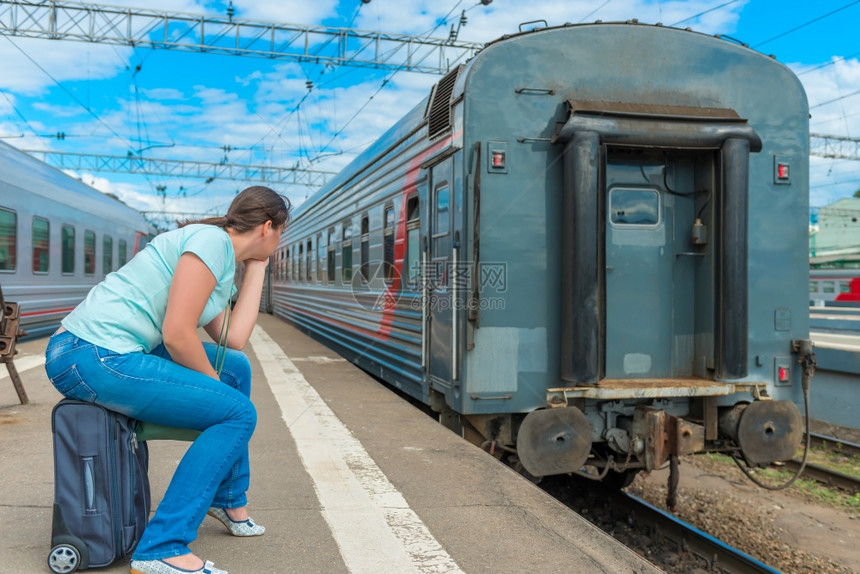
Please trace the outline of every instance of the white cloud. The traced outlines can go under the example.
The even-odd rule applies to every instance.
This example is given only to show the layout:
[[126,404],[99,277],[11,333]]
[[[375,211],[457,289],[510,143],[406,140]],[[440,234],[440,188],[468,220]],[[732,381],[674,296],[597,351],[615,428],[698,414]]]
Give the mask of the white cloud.
[[237,18],[253,20],[260,20],[278,23],[307,24],[319,24],[323,19],[333,16],[337,7],[337,0],[255,0],[251,2],[234,2]]
[[[145,148],[146,156],[214,162],[222,161],[339,170],[427,95],[439,76],[400,72],[380,91],[379,87],[390,71],[303,64],[271,60],[144,50],[105,45],[12,38],[22,49],[96,113],[100,122],[54,85],[54,81],[7,42],[0,41],[5,73],[0,78],[0,135],[28,134],[27,147],[53,147],[58,150],[123,154]],[[743,0],[712,11],[714,0],[600,0],[495,0],[488,6],[476,5],[478,1],[374,0],[365,5],[358,0],[291,0],[235,1],[236,18],[308,24],[347,25],[354,14],[356,28],[419,35],[436,28],[432,36],[445,38],[464,8],[469,21],[460,30],[459,40],[483,42],[517,30],[520,22],[542,18],[551,26],[567,22],[628,20],[670,25],[697,14],[703,15],[680,24],[705,33],[733,34],[747,0]],[[200,209],[215,205],[213,198],[229,198],[236,190],[237,182],[174,179],[110,174],[97,176],[98,186],[114,180],[118,197],[125,193],[131,203]],[[854,59],[800,75],[812,106],[860,90],[860,63]],[[851,193],[860,185],[859,162],[811,159],[812,205]],[[860,136],[859,95],[812,110],[812,132]],[[151,0],[148,9],[225,16],[227,3],[187,0]],[[63,142],[31,137],[33,131],[44,136],[62,130],[77,137]],[[128,63],[146,61],[143,72],[132,81]],[[287,193],[299,202],[309,190],[297,186]],[[112,5],[139,7],[141,0],[111,0]],[[156,185],[167,185],[169,197],[162,199],[155,192]],[[446,23],[439,22],[456,5]],[[309,78],[315,85],[309,93],[306,82]],[[799,73],[809,69],[793,66]]]
[[[810,132],[815,134],[860,137],[860,112],[857,107],[860,96],[860,62],[856,59],[843,60],[835,58],[832,65],[821,67],[792,65],[806,91],[810,107]],[[852,196],[860,187],[860,161],[817,157],[813,156],[810,160],[810,204],[816,207],[825,206],[841,198]]]
[[183,100],[185,96],[182,91],[174,88],[155,88],[151,89],[142,89],[141,91],[145,96],[147,98],[152,100],[167,101],[179,101]]
[[[598,3],[591,0],[530,0],[525,8],[522,0],[495,0],[488,6],[477,6],[472,0],[460,2],[450,14],[444,24],[440,23],[455,3],[440,6],[436,0],[417,0],[406,2],[399,0],[372,0],[370,4],[362,8],[355,27],[369,30],[415,34],[426,34],[433,30],[432,37],[446,38],[453,24],[456,29],[463,10],[466,10],[467,23],[460,27],[459,39],[465,41],[486,42],[497,38],[505,33],[513,33],[519,30],[519,25],[530,21],[543,20],[550,26],[581,22],[638,20],[647,23],[661,22],[668,25],[715,8],[712,0],[678,0],[671,2],[637,0]],[[747,1],[742,1],[681,24],[706,33],[725,32],[734,28],[740,11]]]
[[0,44],[0,59],[3,63],[3,73],[0,77],[0,89],[13,91],[22,95],[33,96],[43,93],[48,88],[65,81],[78,80],[94,81],[112,78],[126,69],[128,59],[132,52],[131,48],[67,41],[49,41],[36,39],[4,36]]
[[34,109],[44,112],[55,118],[76,117],[87,116],[86,112],[81,106],[77,104],[60,106],[41,101],[37,101],[32,104]]
[[860,99],[860,63],[857,59],[836,60],[833,65],[818,69],[813,69],[808,72],[804,70],[797,70],[807,92],[811,110],[811,131],[821,133],[860,134],[860,116],[857,112],[857,103]]

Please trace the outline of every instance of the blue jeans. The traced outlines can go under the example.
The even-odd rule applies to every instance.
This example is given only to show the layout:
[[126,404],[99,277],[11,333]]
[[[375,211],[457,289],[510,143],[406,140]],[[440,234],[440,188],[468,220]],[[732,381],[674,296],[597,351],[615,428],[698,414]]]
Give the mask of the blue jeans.
[[[180,462],[161,502],[146,528],[133,556],[137,560],[151,560],[187,554],[209,507],[235,508],[247,505],[245,493],[249,485],[248,443],[256,426],[256,411],[250,399],[251,371],[247,357],[240,351],[228,350],[219,381],[173,362],[162,345],[148,353],[119,354],[88,342],[65,330],[52,336],[47,347],[45,369],[55,388],[66,397],[97,404],[139,420],[168,426],[195,429],[203,432],[190,446]],[[210,361],[214,363],[216,344],[203,343]]]

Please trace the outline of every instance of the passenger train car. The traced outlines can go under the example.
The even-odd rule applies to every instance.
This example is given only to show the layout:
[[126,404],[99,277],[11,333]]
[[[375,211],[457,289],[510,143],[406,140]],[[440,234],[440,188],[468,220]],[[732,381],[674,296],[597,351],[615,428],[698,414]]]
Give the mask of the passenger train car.
[[636,471],[657,468],[682,453],[729,451],[753,466],[791,457],[802,433],[800,360],[808,357],[808,319],[806,298],[808,201],[808,105],[802,85],[788,67],[743,45],[686,30],[633,23],[599,23],[542,29],[503,37],[442,78],[426,98],[297,210],[275,256],[266,306],[358,364],[432,408],[450,426],[536,477],[597,468],[591,475],[627,482]]
[[810,291],[809,296],[811,305],[824,305],[828,302],[838,301],[848,298],[852,301],[858,300],[850,295],[859,295],[852,288],[852,284],[856,285],[860,275],[860,269],[844,268],[846,269],[810,269],[809,278]]
[[20,327],[34,337],[48,335],[105,275],[121,266],[145,245],[155,230],[140,213],[122,203],[43,163],[7,144],[0,142],[0,287],[6,300],[19,303],[21,316]]

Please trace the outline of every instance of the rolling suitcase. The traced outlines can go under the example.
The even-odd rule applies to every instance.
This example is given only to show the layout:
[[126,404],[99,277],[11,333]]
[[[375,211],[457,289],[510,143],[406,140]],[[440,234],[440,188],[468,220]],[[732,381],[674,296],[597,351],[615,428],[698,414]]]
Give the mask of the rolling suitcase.
[[148,450],[145,442],[138,442],[135,431],[136,421],[100,406],[63,398],[52,410],[52,426],[54,453],[55,494],[53,507],[52,546],[48,559],[49,569],[58,574],[107,565],[130,554],[138,543],[148,520],[151,502],[148,475]]

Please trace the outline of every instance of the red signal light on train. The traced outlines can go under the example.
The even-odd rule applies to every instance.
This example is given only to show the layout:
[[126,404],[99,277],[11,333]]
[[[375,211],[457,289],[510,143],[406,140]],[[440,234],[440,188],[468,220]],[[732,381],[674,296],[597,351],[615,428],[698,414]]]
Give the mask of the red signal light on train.
[[502,169],[505,167],[505,152],[492,152],[492,167]]
[[778,179],[784,180],[789,178],[789,165],[784,163],[780,163],[777,167],[777,175]]
[[790,368],[783,366],[778,367],[778,378],[779,382],[788,382],[790,379]]

